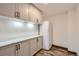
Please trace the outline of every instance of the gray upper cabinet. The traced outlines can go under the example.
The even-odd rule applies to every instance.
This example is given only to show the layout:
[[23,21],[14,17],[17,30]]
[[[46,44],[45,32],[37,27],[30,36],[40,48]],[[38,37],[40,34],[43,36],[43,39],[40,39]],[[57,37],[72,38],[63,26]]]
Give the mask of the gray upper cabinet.
[[36,9],[31,5],[29,9],[30,20],[34,22],[36,22],[37,17],[36,16],[37,12],[36,14]]
[[25,20],[29,20],[29,10],[30,4],[26,3],[17,3],[16,6],[16,12],[20,13],[19,14],[19,18]]
[[0,3],[0,15],[3,16],[11,17],[15,17],[15,13],[14,15],[15,11],[15,4],[13,3]]
[[26,3],[0,3],[0,15],[3,16],[12,17],[21,19],[25,20],[29,20],[29,8],[30,4]]
[[31,21],[36,22],[41,22],[42,20],[42,12],[40,12],[37,8],[32,5],[29,7],[29,16]]
[[41,12],[35,7],[34,6],[34,5],[27,3],[0,3],[0,15],[9,17],[13,17],[25,20],[26,21],[39,22],[43,21],[42,20],[42,12]]

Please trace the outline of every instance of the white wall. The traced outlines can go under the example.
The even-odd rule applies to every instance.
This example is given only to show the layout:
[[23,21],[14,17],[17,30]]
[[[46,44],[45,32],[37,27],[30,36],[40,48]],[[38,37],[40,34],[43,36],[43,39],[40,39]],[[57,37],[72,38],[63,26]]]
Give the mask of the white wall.
[[68,34],[67,32],[68,38],[67,41],[68,39],[67,45],[69,50],[72,51],[76,51],[76,46],[78,37],[77,39],[77,25],[78,27],[77,23],[78,19],[77,21],[77,9],[75,8],[69,11],[68,12],[67,16],[68,15],[67,19],[68,17],[67,21],[68,20],[67,24],[68,28]]
[[79,55],[79,5],[70,10],[60,14],[47,18],[46,20],[51,21],[53,25],[52,24],[53,28],[53,44],[55,44],[61,46],[66,47],[71,51],[77,52]]
[[79,3],[76,9],[76,18],[77,16],[76,23],[77,23],[76,26],[76,31],[75,29],[76,33],[76,41],[73,42],[75,42],[74,45],[76,43],[75,47],[76,45],[76,50],[78,53],[79,56]]
[[66,47],[65,42],[66,44],[67,36],[67,19],[66,21],[67,16],[64,12],[63,14],[60,14],[49,18],[47,19],[51,21],[53,25],[52,24],[53,30],[53,44],[61,46]]
[[69,11],[68,12],[67,16],[68,15],[67,19],[68,17],[68,23],[67,21],[68,29],[68,42],[67,46],[70,51],[74,51],[78,53],[79,56],[79,3],[75,8]]

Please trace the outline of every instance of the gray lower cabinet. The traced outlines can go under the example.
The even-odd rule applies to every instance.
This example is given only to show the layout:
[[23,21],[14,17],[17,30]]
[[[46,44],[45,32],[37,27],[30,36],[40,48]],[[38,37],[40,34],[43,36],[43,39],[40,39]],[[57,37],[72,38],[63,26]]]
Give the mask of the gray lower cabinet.
[[35,38],[31,40],[30,41],[30,54],[33,55],[41,49],[42,49],[42,39],[44,38],[40,37],[37,37],[39,38]]
[[33,38],[35,39],[31,39],[30,42],[30,55],[34,55],[37,51],[37,38]]
[[0,56],[15,56],[16,54],[16,50],[15,52],[16,48],[15,50],[15,45],[8,45],[10,46],[1,47],[0,50]]
[[17,52],[17,56],[30,56],[30,46],[29,41],[23,41],[25,42],[18,43],[19,47],[17,51],[15,52]]
[[0,56],[32,56],[38,51],[41,49],[42,49],[42,37],[37,37],[39,38],[35,38],[28,40],[24,41],[14,44],[9,45],[2,47],[0,47]]
[[38,50],[42,49],[43,45],[43,37],[42,36],[37,38],[39,39],[36,41],[38,41],[37,44],[37,50],[40,51]]

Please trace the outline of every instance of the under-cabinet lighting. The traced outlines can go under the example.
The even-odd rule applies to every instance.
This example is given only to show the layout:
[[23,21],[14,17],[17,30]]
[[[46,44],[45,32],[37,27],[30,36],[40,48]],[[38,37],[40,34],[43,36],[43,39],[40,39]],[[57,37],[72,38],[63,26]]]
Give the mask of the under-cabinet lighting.
[[23,23],[14,21],[11,21],[10,24],[11,25],[18,28],[18,27],[22,27],[23,25]]
[[33,28],[34,26],[35,25],[31,22],[27,23],[27,25],[28,28]]

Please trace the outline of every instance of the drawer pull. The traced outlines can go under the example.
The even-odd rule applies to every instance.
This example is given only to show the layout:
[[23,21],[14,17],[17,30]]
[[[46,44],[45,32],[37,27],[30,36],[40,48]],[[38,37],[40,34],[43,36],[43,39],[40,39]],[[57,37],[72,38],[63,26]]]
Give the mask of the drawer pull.
[[20,12],[16,11],[15,14],[15,18],[19,18],[20,16]]
[[18,50],[18,45],[15,46],[16,50]]

